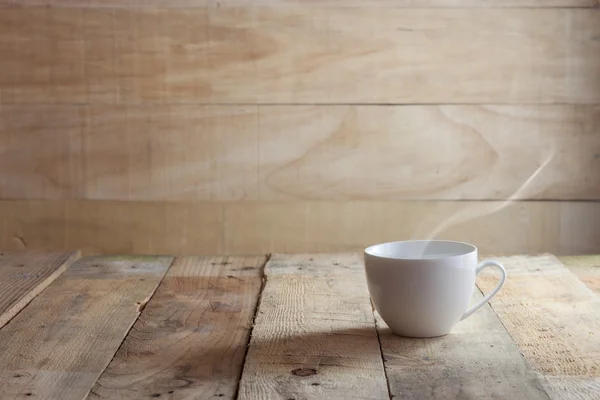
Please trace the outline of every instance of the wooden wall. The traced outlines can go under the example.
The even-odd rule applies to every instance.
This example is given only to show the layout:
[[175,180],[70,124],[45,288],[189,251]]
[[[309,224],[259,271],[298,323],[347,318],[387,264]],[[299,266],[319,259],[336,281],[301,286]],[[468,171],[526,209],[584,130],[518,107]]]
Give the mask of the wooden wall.
[[232,254],[357,250],[375,242],[431,236],[474,242],[484,252],[505,253],[518,252],[591,253],[600,251],[600,11],[597,0],[89,0],[0,0],[0,247],[9,248],[83,249],[85,253],[117,253]]

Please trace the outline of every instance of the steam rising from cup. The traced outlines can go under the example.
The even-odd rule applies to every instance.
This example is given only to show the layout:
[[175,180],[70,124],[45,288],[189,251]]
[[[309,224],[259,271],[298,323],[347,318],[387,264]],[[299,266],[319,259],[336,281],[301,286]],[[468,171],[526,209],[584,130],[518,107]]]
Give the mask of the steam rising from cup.
[[[425,225],[423,222],[417,229],[411,240],[430,240],[434,239],[443,231],[454,225],[495,213],[505,208],[514,201],[528,197],[527,191],[532,185],[546,167],[551,163],[555,156],[556,152],[556,146],[553,146],[541,164],[520,186],[514,193],[505,200],[499,201],[490,201],[480,202],[475,205],[469,205],[453,214],[429,231],[424,235],[419,234]],[[427,251],[427,246],[423,246],[421,256],[424,256]]]

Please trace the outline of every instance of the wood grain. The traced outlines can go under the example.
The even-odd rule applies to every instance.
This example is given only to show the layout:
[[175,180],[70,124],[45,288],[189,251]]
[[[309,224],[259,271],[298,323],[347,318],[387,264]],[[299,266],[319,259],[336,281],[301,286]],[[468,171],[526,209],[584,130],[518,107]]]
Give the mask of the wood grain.
[[0,107],[0,194],[1,198],[30,199],[174,200],[230,201],[331,200],[387,200],[426,199],[471,200],[511,198],[557,200],[600,199],[600,106],[211,106],[177,105],[139,106],[18,106]]
[[36,296],[41,292],[57,278],[76,260],[80,257],[80,252],[65,253],[21,252],[13,253],[0,252],[0,329],[16,315]]
[[204,398],[214,398],[233,399],[238,385],[253,319],[262,282],[262,269],[266,257],[183,257],[176,260],[121,347],[91,392],[89,398],[128,399],[142,399],[164,397],[171,399]]
[[68,250],[81,249],[84,255],[101,254],[214,254],[224,252],[223,244],[222,204],[216,203],[112,202],[70,201],[66,202],[26,201],[0,202],[0,226],[4,227],[0,232],[0,247],[12,250],[38,249],[45,250]]
[[[509,277],[504,287],[491,301],[493,308],[529,363],[543,379],[544,386],[553,399],[591,399],[597,396],[600,383],[600,298],[596,295],[552,255],[543,255],[534,257],[516,256],[499,258],[506,267]],[[495,284],[494,278],[484,272],[478,280],[478,286],[485,292],[491,290]]]
[[388,398],[385,376],[372,312],[361,259],[358,255],[321,256],[317,255],[274,255],[267,265],[266,272],[267,281],[261,299],[239,389],[239,399],[257,399],[280,398],[377,399]]
[[[379,336],[391,393],[395,398],[404,399],[523,399],[549,399],[534,371],[528,365],[524,358],[496,315],[489,306],[484,306],[466,320],[460,322],[448,336],[430,339],[409,339],[394,335],[377,313],[376,313]],[[472,300],[479,300],[483,296],[477,289]]]
[[122,258],[113,256],[101,258],[87,258],[77,262],[35,299],[0,331],[0,397],[7,398],[81,399],[85,397],[108,364],[137,317],[141,306],[153,293],[172,261],[171,257],[134,257]]
[[[561,204],[552,202],[519,202],[515,203],[473,202],[286,202],[282,203],[234,203],[225,207],[225,248],[230,253],[247,254],[252,252],[273,253],[360,251],[370,244],[397,240],[437,238],[472,242],[483,252],[513,254],[517,253],[534,254],[543,251],[555,251],[558,247],[558,231],[572,228],[559,224]],[[597,251],[598,244],[590,244],[588,251]]]
[[[537,8],[570,7],[593,7],[598,5],[597,0],[372,0],[367,3],[361,0],[254,0],[251,6],[259,6],[278,7],[285,6],[314,7],[372,7],[397,8],[401,7],[418,8],[468,8],[473,7],[518,8],[523,7],[528,8],[533,7]],[[141,1],[133,0],[0,0],[0,7],[48,6],[57,7],[73,7],[71,6],[98,8],[104,7],[117,8],[158,7],[164,8],[171,7],[180,8],[209,7],[250,6],[246,0],[147,0]]]
[[564,256],[558,257],[559,261],[561,262],[594,292],[600,295],[600,255],[587,255],[583,256]]
[[[586,232],[576,228],[582,226],[579,219],[561,218],[561,214],[588,203],[568,202],[407,202],[248,202],[236,203],[204,202],[173,202],[19,201],[0,201],[0,247],[9,250],[37,249],[62,251],[80,249],[85,254],[175,254],[201,255],[222,254],[237,255],[274,253],[361,251],[365,246],[384,241],[433,237],[468,241],[476,244],[482,253],[505,254],[534,254],[546,252],[591,254],[598,253],[598,243],[591,240]],[[573,232],[566,243],[564,231]],[[600,209],[600,203],[589,203],[595,205],[595,209]]]
[[[572,255],[597,254],[600,253],[600,202],[585,202],[570,206],[562,205],[560,213],[561,217],[561,226],[566,227],[561,230],[559,242],[561,247],[555,252],[559,254]],[[590,251],[590,249],[595,249],[595,251]]]
[[303,7],[264,7],[100,9],[96,8],[22,7],[4,8],[0,14],[0,104],[102,103],[119,104],[164,103],[275,103],[280,104],[323,103],[600,103],[600,39],[600,12],[595,9],[421,9],[332,7],[307,10]]
[[[85,255],[96,254],[227,254],[231,255],[310,252],[360,251],[367,245],[383,241],[430,237],[443,220],[448,223],[435,237],[472,241],[484,252],[511,254],[556,251],[561,229],[576,229],[560,224],[560,210],[573,203],[537,202],[512,203],[501,209],[502,203],[484,202],[336,202],[230,203],[178,202],[174,203],[69,201],[0,201],[0,248],[16,250],[31,249],[52,250],[81,249]],[[588,252],[597,252],[597,244],[589,243]]]

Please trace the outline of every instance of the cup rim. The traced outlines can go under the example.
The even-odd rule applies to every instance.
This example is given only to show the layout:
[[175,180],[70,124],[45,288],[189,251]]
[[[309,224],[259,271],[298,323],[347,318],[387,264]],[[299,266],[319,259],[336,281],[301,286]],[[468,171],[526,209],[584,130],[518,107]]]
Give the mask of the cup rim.
[[[456,258],[462,257],[477,252],[478,250],[476,246],[470,243],[459,241],[436,239],[430,240],[403,240],[384,242],[371,245],[365,248],[363,252],[370,257],[374,257],[382,259],[404,260],[411,261],[419,261],[436,260]],[[374,253],[373,250],[378,247],[385,245],[401,243],[410,243],[421,243],[426,242],[443,243],[460,244],[468,247],[470,251],[461,252],[456,254],[439,256],[439,257],[434,256],[425,258],[421,257],[416,258],[395,256],[387,256]]]

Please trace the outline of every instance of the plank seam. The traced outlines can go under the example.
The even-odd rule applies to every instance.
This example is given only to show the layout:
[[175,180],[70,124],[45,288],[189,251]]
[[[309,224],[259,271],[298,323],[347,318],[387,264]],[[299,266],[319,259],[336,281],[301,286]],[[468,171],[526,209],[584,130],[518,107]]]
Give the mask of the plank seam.
[[[590,5],[571,5],[541,6],[537,5],[523,6],[514,5],[506,7],[498,6],[445,6],[441,5],[428,7],[424,6],[376,6],[375,9],[392,9],[396,8],[403,9],[426,10],[452,10],[456,9],[465,10],[551,10],[565,10],[574,9],[579,10],[594,9],[599,7],[600,3],[597,2]],[[0,9],[33,9],[48,8],[71,9],[89,9],[93,10],[114,9],[125,9],[140,10],[148,7],[147,5],[134,3],[121,5],[115,4],[98,4],[94,5],[84,4],[49,4],[41,2],[28,4],[18,4],[15,0],[15,3],[4,3],[0,4]],[[162,10],[183,9],[209,9],[230,8],[241,7],[236,3],[229,5],[181,5],[161,6],[149,5],[154,9]],[[342,5],[326,5],[312,8],[329,10],[342,9],[364,9],[364,6]],[[302,5],[271,5],[264,3],[252,6],[242,6],[249,8],[261,8],[272,7],[277,9],[296,8],[302,7]]]
[[[153,102],[120,102],[122,103],[95,101],[93,102],[62,102],[56,103],[34,102],[4,102],[0,104],[6,107],[97,107],[105,106],[108,107],[135,107],[140,108],[149,107],[200,106],[204,107],[213,106],[219,107],[262,106],[274,107],[281,106],[281,107],[308,106],[343,107],[353,106],[360,107],[411,107],[432,106],[436,107],[443,106],[486,106],[537,107],[578,106],[593,107],[600,106],[600,102],[594,101],[590,102],[572,101],[537,102],[508,101],[504,102],[477,101],[469,102],[453,102],[449,101],[441,102],[385,102],[381,103],[355,102],[328,102],[324,103],[312,102],[298,102],[294,103],[284,102],[277,103],[269,102],[167,102],[163,103]],[[600,8],[600,2],[599,5],[588,9],[596,9]],[[0,4],[0,9],[4,8]]]
[[[490,301],[485,305],[490,308],[492,312],[500,323],[504,329],[510,339],[515,346],[524,361],[525,365],[535,374],[539,389],[543,391],[546,395],[548,399],[553,399],[553,398],[544,386],[542,382],[542,377],[536,369],[532,366],[520,347],[517,343],[509,330],[500,316],[496,311]],[[485,296],[482,289],[476,283],[477,288],[480,292],[482,296]]]
[[[24,297],[19,301],[13,305],[10,309],[6,310],[5,315],[10,316],[2,323],[3,318],[0,315],[0,329],[8,324],[23,311],[24,311],[28,304],[32,302],[37,296],[41,294],[69,268],[73,264],[81,258],[81,251],[77,250],[72,252],[59,268],[58,268],[43,281],[41,282],[35,287]],[[15,313],[12,316],[11,313]]]
[[[230,205],[267,203],[278,204],[290,204],[295,202],[295,200],[266,200],[262,199],[248,200],[210,200],[200,199],[190,200],[175,198],[144,199],[128,200],[120,198],[96,198],[72,197],[46,198],[31,196],[33,197],[0,197],[0,204],[5,203],[39,202],[54,203],[66,202],[91,203],[109,203],[128,204],[132,203],[147,204],[160,204],[167,203],[175,205],[182,204],[220,204],[225,211]],[[493,198],[462,198],[458,199],[446,198],[417,198],[381,199],[371,198],[357,199],[337,198],[333,197],[324,199],[318,198],[299,198],[300,201],[319,203],[340,203],[344,202],[361,203],[396,203],[400,204],[417,203],[462,203],[466,202],[479,203],[501,203],[505,204],[532,203],[580,203],[591,204],[600,203],[600,198],[537,198],[533,197],[509,199]],[[22,237],[27,240],[27,235]]]
[[112,357],[106,364],[99,373],[97,378],[86,393],[84,397],[86,400],[91,393],[98,396],[93,390],[96,385],[103,386],[98,382],[108,367],[120,350],[125,342],[134,325],[139,319],[145,306],[150,300],[154,295],[164,280],[168,273],[170,269],[173,265],[177,257],[172,257],[171,261],[165,271],[155,287],[143,302],[137,306],[137,316],[133,319],[131,323],[127,329],[119,345],[116,349]]
[[260,287],[255,307],[253,311],[253,315],[252,320],[250,325],[250,329],[243,358],[242,367],[239,374],[237,381],[237,386],[233,398],[238,399],[242,379],[246,364],[246,360],[248,354],[256,319],[258,314],[263,293],[267,283],[266,267],[271,258],[272,254],[266,254],[265,259],[260,269],[261,279],[261,287]]
[[384,355],[383,348],[379,331],[379,327],[375,313],[374,307],[372,301],[370,300],[372,309],[373,319],[375,326],[375,330],[377,337],[379,348],[383,370],[387,388],[389,399],[393,400],[394,396],[392,393],[391,388],[390,381],[388,376],[386,364],[386,360]]

